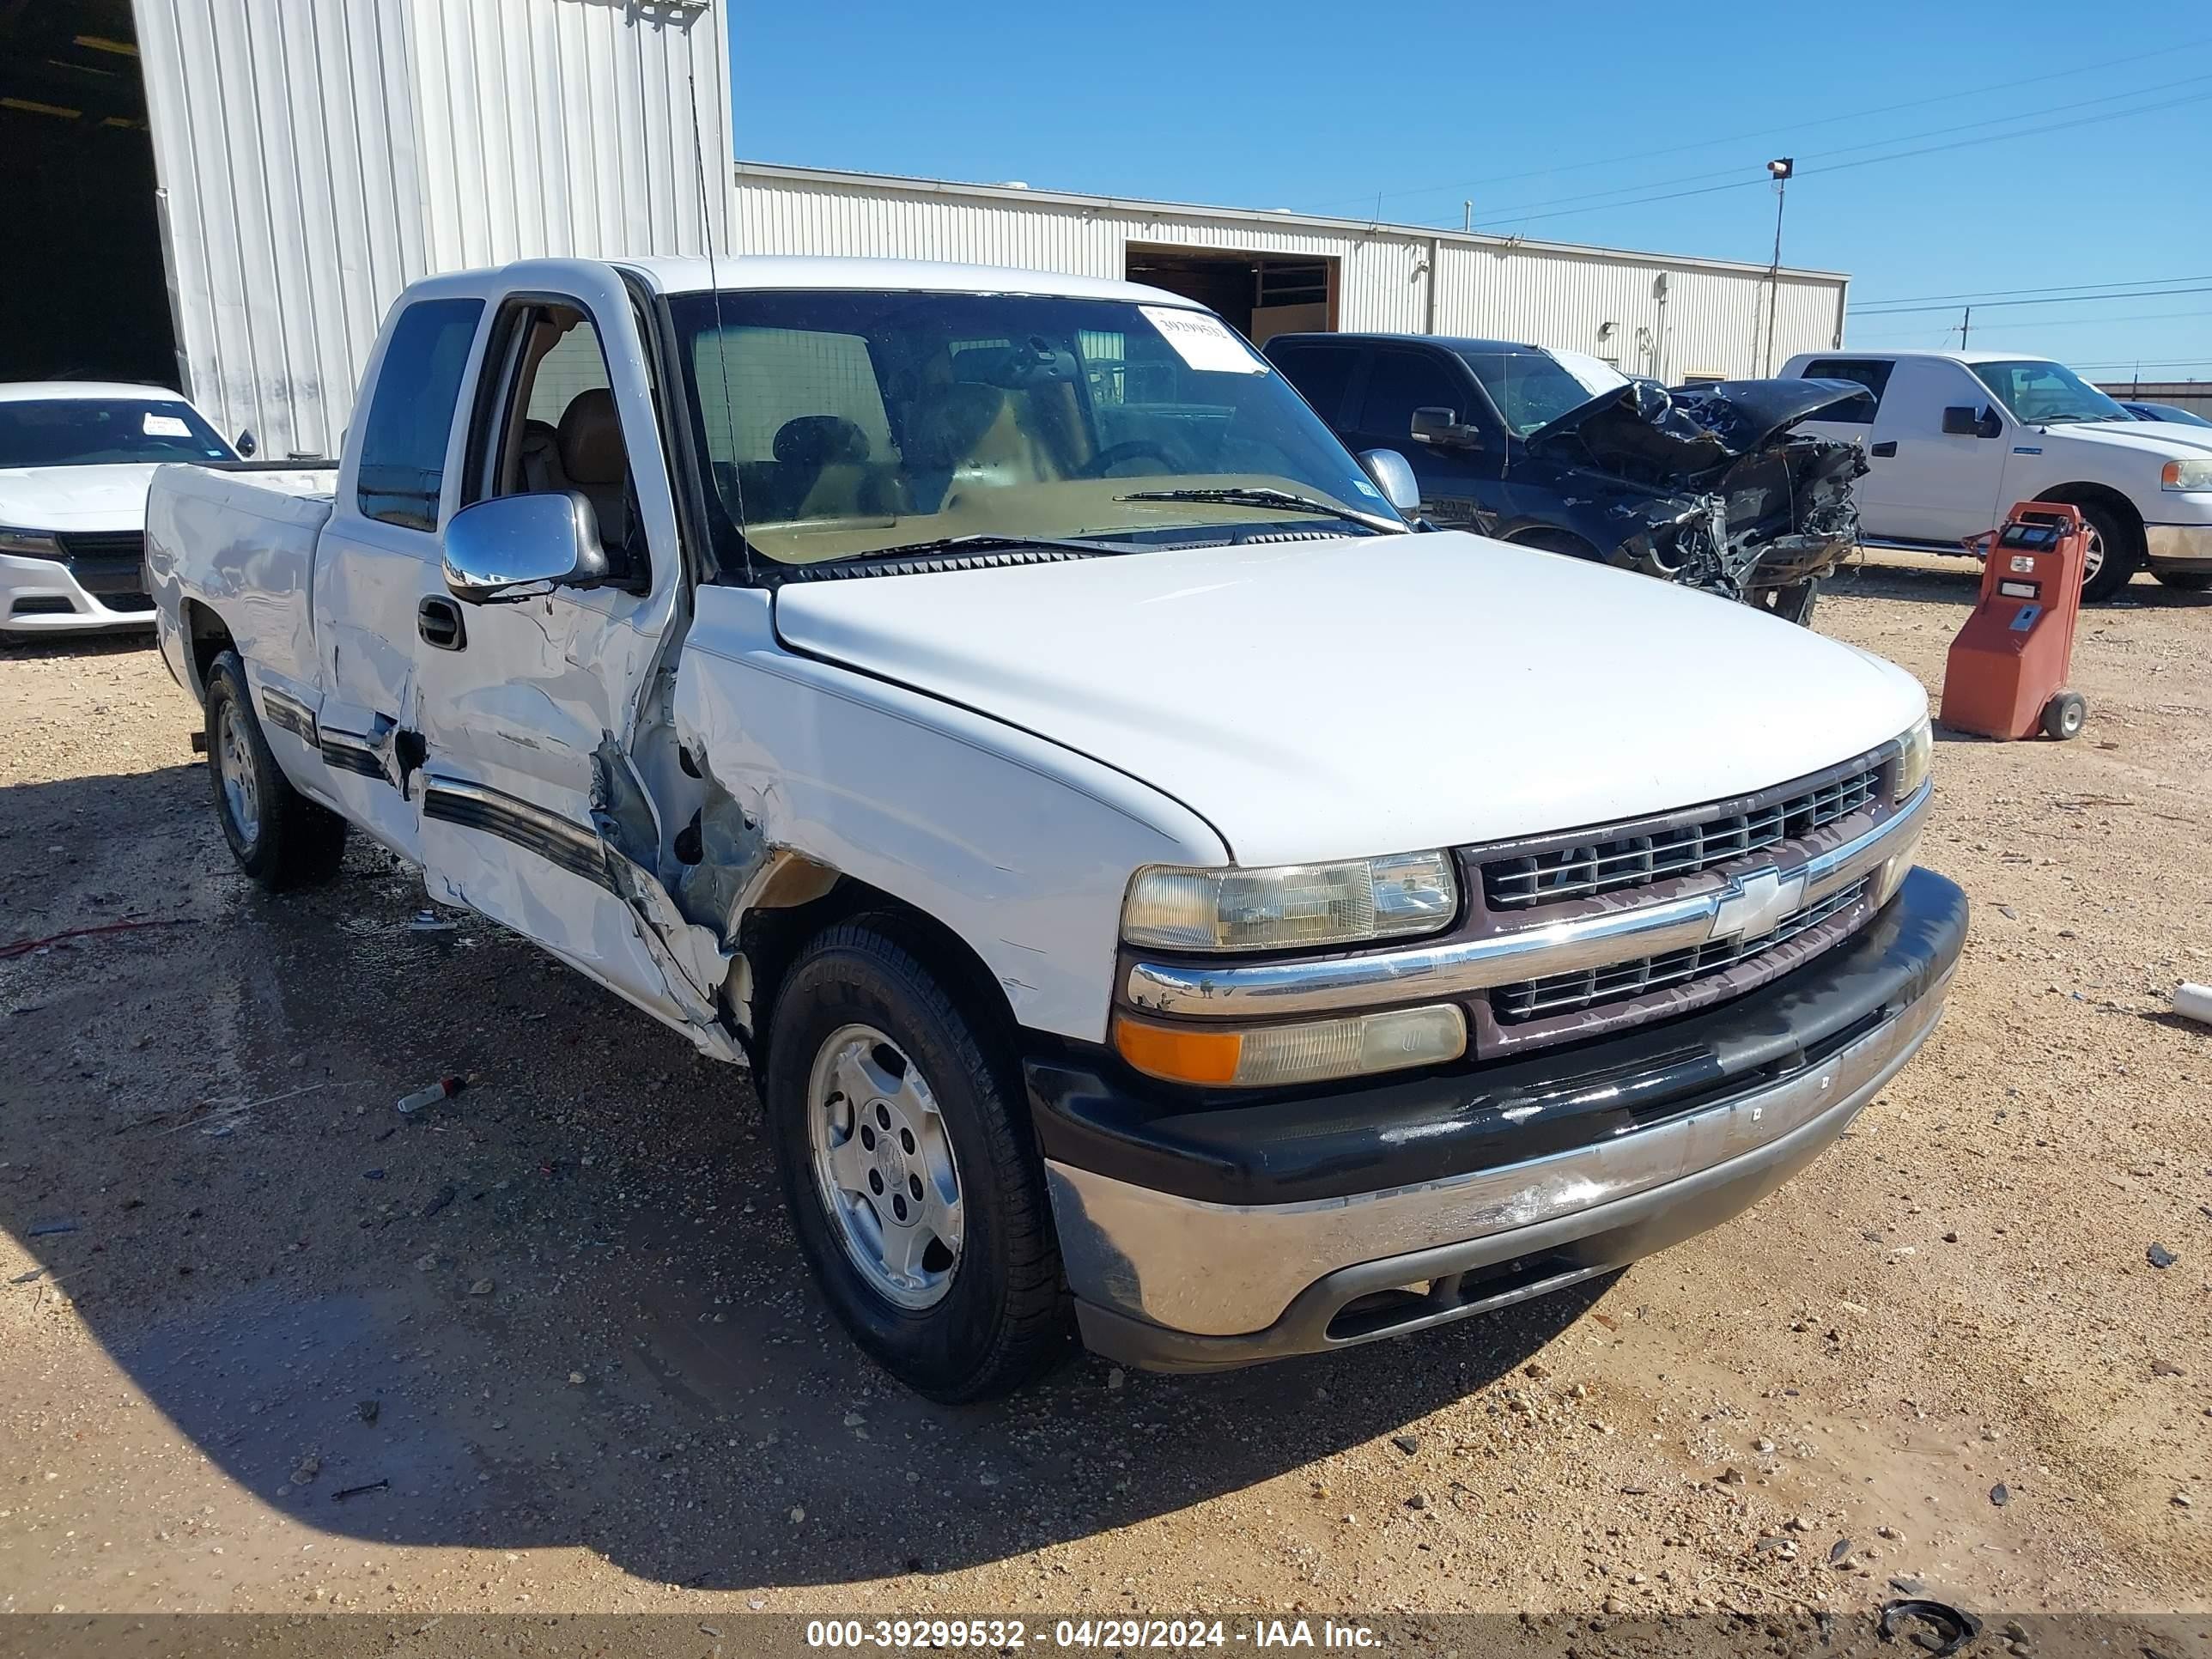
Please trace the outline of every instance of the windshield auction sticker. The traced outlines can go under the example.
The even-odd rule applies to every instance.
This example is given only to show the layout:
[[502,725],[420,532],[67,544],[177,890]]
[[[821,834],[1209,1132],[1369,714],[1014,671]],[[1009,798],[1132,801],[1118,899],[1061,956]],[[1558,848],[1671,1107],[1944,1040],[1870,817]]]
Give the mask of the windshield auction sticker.
[[1203,372],[1266,374],[1269,365],[1217,318],[1205,313],[1170,307],[1140,306],[1139,309],[1190,368]]

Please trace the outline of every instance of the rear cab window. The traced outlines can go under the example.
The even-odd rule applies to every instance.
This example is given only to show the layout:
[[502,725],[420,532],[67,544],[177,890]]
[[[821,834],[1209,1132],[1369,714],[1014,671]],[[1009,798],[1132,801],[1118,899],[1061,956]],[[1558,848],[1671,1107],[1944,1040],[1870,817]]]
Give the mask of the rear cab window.
[[1873,395],[1872,402],[1853,402],[1838,409],[1820,411],[1820,421],[1839,424],[1871,424],[1895,364],[1889,360],[1866,358],[1814,359],[1804,367],[1801,377],[1810,380],[1838,380],[1855,382],[1867,387]]
[[1337,345],[1313,346],[1300,345],[1267,353],[1279,369],[1325,422],[1334,427],[1343,426],[1347,397],[1361,355],[1355,348]]
[[477,299],[422,300],[409,307],[398,319],[376,376],[374,396],[363,426],[356,477],[356,506],[363,517],[404,528],[430,532],[437,529],[445,464],[463,380],[484,303]]

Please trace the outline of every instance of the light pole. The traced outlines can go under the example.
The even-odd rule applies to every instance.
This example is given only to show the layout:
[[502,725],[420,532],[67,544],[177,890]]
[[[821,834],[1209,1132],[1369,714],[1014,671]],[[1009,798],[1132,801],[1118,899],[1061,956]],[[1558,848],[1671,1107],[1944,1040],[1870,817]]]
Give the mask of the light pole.
[[1770,289],[1765,344],[1762,357],[1762,375],[1771,374],[1776,312],[1778,307],[1778,278],[1782,245],[1783,216],[1786,200],[1786,184],[1794,173],[1794,159],[1784,157],[1770,161],[1765,166],[1774,182],[1777,202],[1777,217],[1773,254],[1770,272]]

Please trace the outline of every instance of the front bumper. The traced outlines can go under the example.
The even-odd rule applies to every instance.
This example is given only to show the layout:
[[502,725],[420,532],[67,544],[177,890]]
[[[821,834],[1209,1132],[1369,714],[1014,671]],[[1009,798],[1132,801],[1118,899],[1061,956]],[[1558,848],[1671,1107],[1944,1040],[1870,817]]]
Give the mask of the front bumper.
[[88,591],[65,561],[0,553],[0,633],[84,633],[153,628],[156,612],[141,599],[143,608],[114,609],[102,596]]
[[2154,570],[2178,574],[2212,573],[2212,524],[2202,525],[2147,525],[2145,533],[2148,561]]
[[1698,1015],[1507,1065],[1255,1106],[1178,1110],[1127,1078],[1040,1059],[1027,1067],[1064,1260],[1085,1340],[1094,1350],[1148,1369],[1200,1371],[1351,1345],[1465,1317],[1602,1273],[1729,1218],[1771,1191],[1832,1142],[1915,1052],[1935,1025],[1966,931],[1966,900],[1948,880],[1916,869],[1889,906],[1850,941],[1757,992]]

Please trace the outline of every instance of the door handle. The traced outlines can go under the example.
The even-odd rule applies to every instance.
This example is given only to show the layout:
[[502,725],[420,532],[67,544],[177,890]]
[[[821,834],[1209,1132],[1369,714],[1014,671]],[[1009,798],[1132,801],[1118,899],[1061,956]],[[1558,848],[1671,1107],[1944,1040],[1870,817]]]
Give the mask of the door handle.
[[1872,445],[1869,453],[1874,458],[1889,459],[1896,457],[1898,446],[1896,441],[1887,441]]
[[418,604],[418,634],[424,642],[441,650],[457,651],[466,647],[465,631],[460,606],[454,599],[439,594],[422,597]]

